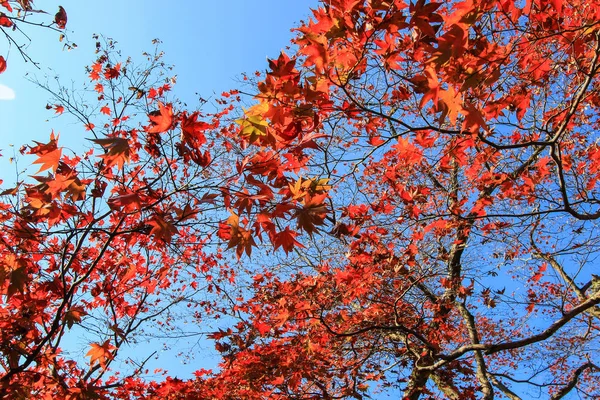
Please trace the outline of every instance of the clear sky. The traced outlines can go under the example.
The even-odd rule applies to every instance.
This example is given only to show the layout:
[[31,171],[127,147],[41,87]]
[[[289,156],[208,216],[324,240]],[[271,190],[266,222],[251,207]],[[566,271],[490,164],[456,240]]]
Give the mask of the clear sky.
[[[47,141],[52,129],[61,133],[61,144],[75,142],[86,137],[82,126],[71,122],[67,115],[56,119],[53,112],[45,109],[49,95],[28,81],[25,76],[50,77],[59,76],[62,84],[81,83],[86,79],[85,67],[94,61],[95,42],[91,35],[96,33],[115,39],[124,56],[141,57],[141,52],[153,50],[152,40],[158,37],[163,43],[161,48],[165,53],[164,62],[175,65],[174,73],[179,76],[173,94],[181,100],[196,104],[197,93],[204,97],[236,87],[236,79],[244,72],[250,73],[267,68],[266,57],[274,58],[287,46],[292,35],[290,29],[310,15],[310,9],[317,6],[317,0],[186,0],[175,2],[152,0],[107,0],[100,2],[85,0],[36,0],[35,5],[48,11],[47,21],[51,21],[60,3],[68,13],[67,33],[69,41],[77,43],[78,48],[70,52],[62,51],[63,45],[58,41],[59,33],[32,27],[26,31],[32,40],[26,52],[40,65],[40,70],[22,60],[16,49],[9,49],[6,41],[0,39],[0,54],[8,57],[8,69],[0,78],[0,93],[12,90],[15,95],[14,99],[0,101],[0,176],[5,182],[5,188],[15,180],[15,166],[7,161],[14,151],[9,145],[13,144],[16,149],[32,140]],[[184,366],[179,360],[163,353],[161,359],[148,367],[162,367],[181,378],[187,378],[196,369],[213,367],[217,357],[200,354],[192,365]],[[19,170],[23,169],[28,160],[22,160]],[[176,348],[168,353],[178,353]],[[83,346],[82,353],[88,350]]]
[[309,9],[317,6],[318,0],[184,0],[177,2],[168,2],[161,0],[107,0],[100,2],[85,0],[38,0],[35,5],[51,13],[46,18],[50,22],[60,3],[68,13],[67,37],[79,46],[75,51],[63,51],[56,32],[32,27],[26,31],[32,40],[26,52],[40,65],[41,70],[23,61],[15,49],[9,49],[6,40],[0,39],[0,54],[8,56],[8,70],[0,76],[0,94],[10,88],[15,94],[14,100],[0,100],[0,152],[4,157],[0,159],[0,178],[7,182],[14,181],[14,167],[6,162],[12,153],[9,143],[18,147],[33,140],[47,140],[52,129],[60,131],[62,139],[69,139],[82,127],[67,124],[67,118],[53,118],[53,112],[45,109],[49,96],[25,79],[26,74],[42,78],[46,73],[51,77],[58,75],[63,84],[85,80],[84,67],[94,61],[94,42],[91,37],[94,32],[115,39],[124,56],[138,57],[143,51],[153,51],[152,39],[158,38],[163,42],[161,49],[166,53],[164,62],[175,65],[174,72],[178,77],[174,95],[181,100],[196,104],[195,92],[204,97],[234,88],[240,73],[266,69],[266,57],[274,58],[287,46],[292,35],[289,30],[311,14]]

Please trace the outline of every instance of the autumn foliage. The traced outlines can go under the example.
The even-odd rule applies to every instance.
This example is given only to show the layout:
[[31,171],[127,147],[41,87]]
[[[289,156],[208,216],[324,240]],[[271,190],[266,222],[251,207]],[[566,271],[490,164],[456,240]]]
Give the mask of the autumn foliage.
[[[600,1],[472,1],[431,3],[425,1],[333,0],[324,2],[297,30],[295,53],[269,60],[267,73],[249,86],[255,94],[249,107],[235,90],[216,100],[223,110],[210,115],[184,109],[168,99],[170,85],[156,85],[104,52],[88,71],[99,98],[94,118],[61,100],[51,109],[77,114],[90,134],[89,153],[67,155],[56,136],[25,148],[40,169],[30,181],[4,191],[1,240],[3,299],[1,322],[2,390],[9,395],[83,398],[314,399],[397,397],[455,399],[599,397],[600,392],[598,363],[600,280],[597,276],[600,160],[599,135]],[[228,315],[228,325],[210,335],[222,357],[219,371],[198,370],[192,380],[169,378],[149,383],[138,368],[125,375],[111,366],[138,322],[161,321],[170,303],[193,300],[188,285],[210,295],[202,311]],[[98,326],[85,363],[62,354],[61,342],[71,329],[86,329],[92,321]],[[240,262],[227,256],[229,248]]]
[[[219,135],[219,119],[227,110],[212,116],[177,111],[177,106],[166,99],[173,85],[159,53],[146,55],[147,59],[141,66],[119,58],[110,41],[103,45],[99,39],[97,60],[89,69],[88,99],[73,102],[75,94],[63,87],[49,88],[56,105],[48,105],[49,112],[76,117],[85,139],[79,152],[63,147],[58,133],[51,133],[47,141],[21,147],[21,154],[32,157],[31,177],[3,190],[0,217],[3,227],[0,239],[2,306],[0,316],[0,392],[3,398],[94,398],[116,390],[134,396],[138,387],[144,386],[138,378],[148,373],[145,364],[157,351],[140,351],[120,357],[119,352],[155,335],[174,335],[173,316],[180,305],[191,310],[185,316],[199,325],[206,314],[218,311],[221,306],[213,304],[221,282],[230,273],[226,265],[216,266],[221,256],[218,250],[207,250],[221,217],[215,212],[221,188],[231,172],[222,157],[227,138]],[[73,348],[83,339],[84,349]],[[111,367],[114,361],[119,363],[118,371]]]
[[[71,43],[67,40],[64,33],[67,23],[67,11],[60,5],[53,19],[48,16],[49,12],[42,9],[37,8],[33,0],[0,0],[0,31],[6,44],[6,48],[15,50],[21,55],[25,62],[32,62],[35,66],[38,63],[27,53],[27,48],[31,40],[27,33],[32,28],[43,28],[60,32],[59,40],[64,42],[64,49],[70,49],[77,47],[75,43]],[[6,70],[8,54],[0,54],[0,74]]]

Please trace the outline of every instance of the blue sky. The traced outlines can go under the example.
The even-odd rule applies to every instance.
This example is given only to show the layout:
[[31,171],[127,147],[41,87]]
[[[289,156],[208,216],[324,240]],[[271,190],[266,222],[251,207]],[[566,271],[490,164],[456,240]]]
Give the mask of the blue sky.
[[[95,41],[91,37],[96,33],[115,39],[124,56],[139,57],[143,51],[153,51],[152,39],[159,38],[163,43],[160,48],[165,52],[164,62],[175,65],[174,72],[178,78],[173,94],[182,101],[196,104],[198,92],[203,97],[237,87],[236,79],[243,73],[267,69],[266,57],[274,58],[287,46],[292,35],[290,29],[310,15],[310,9],[317,6],[317,0],[244,0],[210,1],[206,0],[169,2],[154,0],[108,0],[101,2],[74,0],[51,1],[47,0],[35,3],[51,13],[45,21],[51,21],[60,3],[68,13],[67,35],[69,40],[77,44],[77,49],[67,52],[59,41],[59,33],[33,27],[26,31],[32,40],[26,51],[39,64],[40,69],[23,61],[15,48],[9,49],[5,41],[0,41],[0,54],[8,57],[8,70],[0,76],[0,88],[10,88],[15,94],[14,99],[0,101],[0,175],[7,188],[15,179],[15,165],[8,162],[14,150],[33,140],[47,141],[52,129],[60,133],[62,144],[76,144],[79,138],[83,142],[86,136],[82,125],[71,122],[67,115],[57,119],[52,111],[45,108],[50,96],[27,80],[27,76],[40,78],[59,76],[61,83],[69,85],[72,80],[75,88],[86,80],[85,66],[94,62]],[[195,348],[200,354],[192,364],[186,366],[170,354],[177,353],[177,349],[165,352],[150,368],[160,367],[181,378],[189,377],[195,369],[213,367],[217,361],[217,356],[200,353],[210,351],[208,342],[204,348]],[[23,159],[17,167],[22,171],[31,160]],[[87,350],[86,345],[81,342],[82,356]],[[16,36],[25,44],[26,38]],[[148,346],[161,346],[156,342]]]
[[[20,146],[33,140],[47,140],[52,129],[60,131],[62,139],[76,137],[81,126],[67,123],[67,118],[53,118],[53,112],[45,109],[49,95],[29,82],[24,75],[42,78],[47,74],[51,77],[58,75],[63,83],[81,83],[85,78],[84,67],[94,61],[94,42],[91,35],[97,33],[115,39],[124,56],[138,57],[144,51],[153,51],[151,41],[157,37],[163,42],[161,49],[166,53],[164,62],[175,65],[174,71],[178,78],[174,96],[196,105],[197,93],[204,97],[236,87],[236,79],[241,73],[267,69],[266,57],[274,58],[287,46],[292,35],[289,30],[311,14],[309,9],[317,6],[318,0],[244,0],[210,1],[206,0],[171,2],[155,0],[110,0],[99,2],[76,0],[45,0],[35,4],[51,13],[46,20],[51,21],[60,4],[68,12],[67,37],[79,47],[72,51],[64,51],[57,32],[31,27],[26,32],[33,39],[27,49],[28,54],[41,66],[40,70],[22,60],[15,48],[9,49],[5,40],[0,41],[0,54],[8,56],[8,70],[0,76],[0,85],[12,89],[16,95],[13,100],[0,101],[0,152],[4,157],[0,158],[0,179],[10,182],[14,180],[15,170],[7,161],[13,151],[8,145]],[[23,159],[21,170],[27,161]]]

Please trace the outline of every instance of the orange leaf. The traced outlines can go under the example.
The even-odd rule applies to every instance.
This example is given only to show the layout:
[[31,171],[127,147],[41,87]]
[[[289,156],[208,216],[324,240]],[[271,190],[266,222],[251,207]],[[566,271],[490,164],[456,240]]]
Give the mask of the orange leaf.
[[168,131],[172,127],[173,121],[173,112],[171,103],[165,106],[160,101],[158,104],[159,108],[160,109],[149,114],[149,118],[152,124],[151,126],[146,128],[146,132],[151,133],[160,133]]
[[271,326],[265,323],[259,322],[255,322],[254,324],[255,328],[259,331],[260,335],[263,336],[271,330]]
[[426,79],[427,83],[427,88],[424,93],[420,102],[420,106],[422,109],[429,100],[433,100],[434,105],[438,105],[439,90],[440,90],[438,77],[436,71],[431,67],[427,67],[425,70]]
[[75,306],[69,310],[65,315],[64,320],[70,330],[74,324],[79,323],[81,322],[81,318],[87,314],[83,308],[83,307],[79,306]]
[[448,90],[440,90],[439,93],[438,111],[441,111],[442,113],[440,121],[444,121],[446,116],[449,118],[450,122],[454,125],[456,122],[458,114],[463,111],[461,97],[460,99],[460,94],[457,94],[452,86],[448,86]]
[[8,0],[0,0],[0,5],[7,9],[9,12],[13,12],[13,10]]
[[106,150],[106,154],[99,156],[105,160],[107,167],[117,164],[118,168],[122,168],[127,161],[128,163],[131,153],[128,140],[124,138],[108,138],[106,139],[89,139],[92,141],[102,146]]
[[104,368],[107,360],[111,360],[113,357],[111,351],[116,348],[110,344],[110,340],[106,340],[103,344],[91,343],[91,349],[85,355],[90,357],[90,363],[92,366],[98,363]]
[[[102,70],[102,64],[100,63],[96,63],[91,66],[91,70],[89,75],[91,80],[96,80],[100,79],[100,73]],[[101,84],[97,84],[95,89],[100,93],[103,91],[98,90],[98,85],[103,88]]]
[[43,164],[37,172],[38,173],[47,169],[52,169],[54,173],[57,168],[62,155],[62,148],[58,148],[52,151],[47,152],[40,156],[37,160],[32,163],[35,164]]

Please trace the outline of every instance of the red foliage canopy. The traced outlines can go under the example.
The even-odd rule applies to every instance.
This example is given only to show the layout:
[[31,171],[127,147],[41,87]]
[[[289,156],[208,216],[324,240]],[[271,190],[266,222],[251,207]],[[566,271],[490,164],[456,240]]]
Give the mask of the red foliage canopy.
[[450,2],[359,0],[331,0],[315,11],[313,18],[298,28],[297,53],[270,61],[268,74],[257,85],[256,104],[239,120],[240,134],[262,149],[246,157],[238,169],[247,179],[248,196],[232,204],[239,215],[252,211],[245,224],[229,224],[238,238],[229,244],[248,251],[262,232],[289,253],[255,274],[252,293],[237,308],[244,313],[237,326],[216,338],[224,358],[220,372],[186,384],[185,389],[201,398],[363,398],[376,393],[401,393],[402,398],[517,398],[540,394],[558,399],[568,395],[599,397],[598,334],[600,294],[595,262],[599,249],[598,157],[600,41],[600,2],[455,0]]
[[[26,149],[49,175],[3,193],[13,199],[2,206],[1,258],[4,301],[0,321],[1,388],[10,395],[132,398],[301,399],[365,398],[381,392],[407,398],[493,399],[544,396],[559,399],[569,395],[600,397],[598,365],[600,282],[594,271],[599,251],[599,140],[600,2],[469,0],[438,3],[373,0],[327,0],[297,31],[297,53],[269,60],[269,70],[256,87],[255,103],[228,122],[240,98],[235,90],[218,100],[225,111],[209,116],[182,110],[165,98],[170,86],[149,84],[143,73],[131,84],[131,68],[103,55],[89,70],[101,103],[114,105],[97,120],[76,112],[93,137],[94,149],[84,156],[67,157],[56,136]],[[218,301],[202,304],[237,321],[211,335],[223,359],[218,372],[200,370],[189,382],[173,378],[147,384],[136,368],[126,377],[110,371],[120,348],[139,322],[157,318],[205,275],[206,292],[221,292],[227,279],[238,284],[224,295],[233,306]],[[66,357],[58,346],[68,329],[89,321],[101,321],[107,328],[90,344],[88,365]],[[240,257],[251,256],[266,266],[238,266],[218,252],[206,251],[206,242],[218,239]],[[135,104],[148,122],[133,126],[121,106]],[[177,280],[187,270],[192,281]]]

